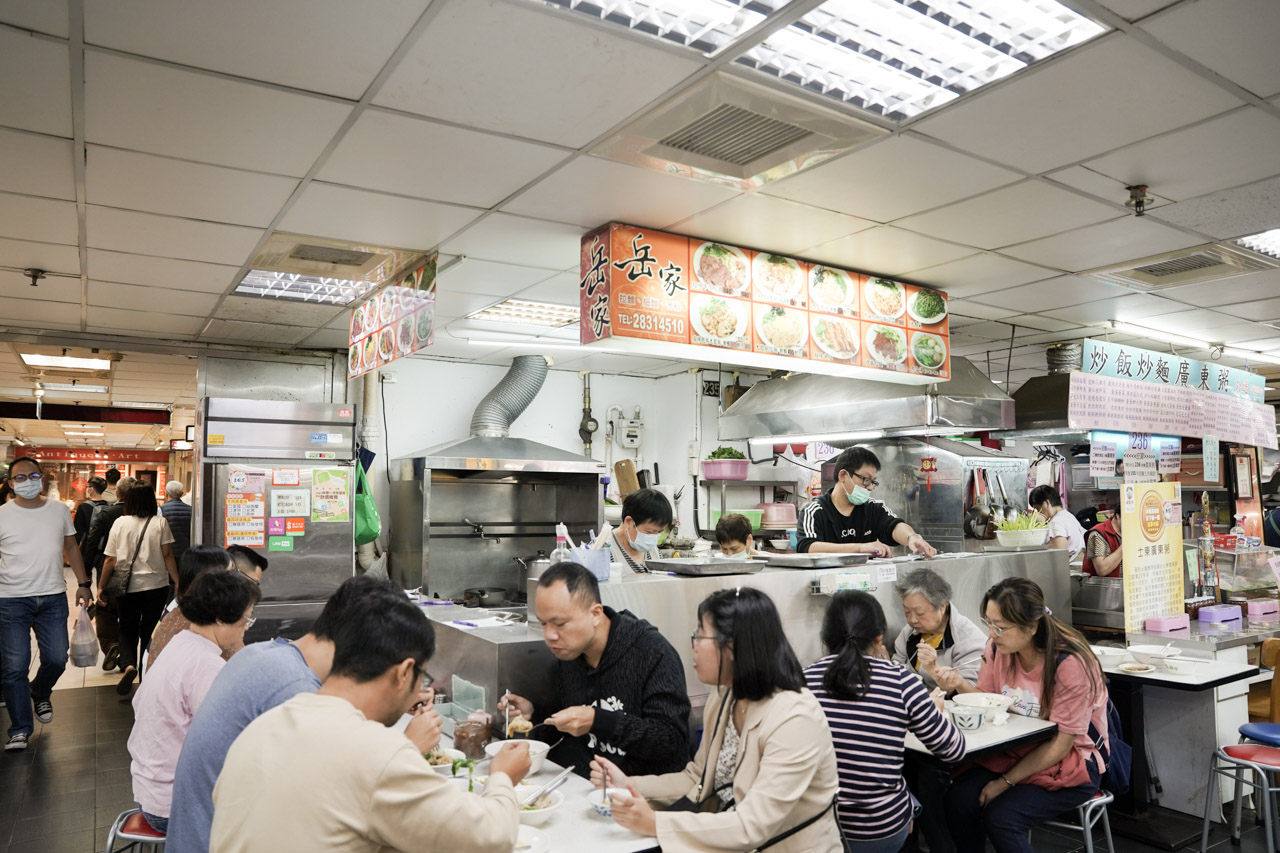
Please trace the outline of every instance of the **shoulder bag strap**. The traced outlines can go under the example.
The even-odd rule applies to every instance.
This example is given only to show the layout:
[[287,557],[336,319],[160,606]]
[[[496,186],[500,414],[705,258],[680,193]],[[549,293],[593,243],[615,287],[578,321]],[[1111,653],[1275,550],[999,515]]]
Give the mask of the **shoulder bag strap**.
[[757,853],[775,845],[815,823],[837,807],[838,794],[822,811],[810,818],[786,831],[775,836],[754,849]]
[[126,591],[128,583],[131,579],[132,571],[138,557],[148,529],[152,517],[148,517],[145,521],[133,554],[126,569],[127,573],[123,582],[122,586]]

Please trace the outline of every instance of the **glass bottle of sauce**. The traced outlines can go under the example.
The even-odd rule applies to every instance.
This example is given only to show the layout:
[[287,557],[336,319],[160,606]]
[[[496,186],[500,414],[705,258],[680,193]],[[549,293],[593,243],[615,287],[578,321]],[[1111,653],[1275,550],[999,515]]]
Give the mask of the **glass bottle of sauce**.
[[490,724],[472,720],[456,722],[454,733],[454,748],[462,752],[467,759],[479,760],[485,757],[484,748],[490,740]]

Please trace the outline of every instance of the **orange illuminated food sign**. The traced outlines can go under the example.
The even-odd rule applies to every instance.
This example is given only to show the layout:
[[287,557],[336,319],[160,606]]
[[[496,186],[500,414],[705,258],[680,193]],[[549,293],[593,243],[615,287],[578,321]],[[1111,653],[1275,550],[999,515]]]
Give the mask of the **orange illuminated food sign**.
[[348,379],[352,378],[411,354],[430,345],[434,340],[434,317],[437,256],[433,253],[426,263],[404,274],[392,283],[375,292],[352,309],[349,343]]
[[584,345],[616,337],[732,350],[759,355],[944,379],[950,378],[949,323],[945,293],[773,253],[613,222],[586,234],[581,240],[580,291],[581,341]]

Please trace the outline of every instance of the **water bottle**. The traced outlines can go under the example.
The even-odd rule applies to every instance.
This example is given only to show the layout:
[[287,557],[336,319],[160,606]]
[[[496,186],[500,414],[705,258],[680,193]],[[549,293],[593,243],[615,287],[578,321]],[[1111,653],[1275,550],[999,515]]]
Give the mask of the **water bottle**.
[[558,523],[556,527],[556,546],[550,555],[550,562],[552,566],[564,562],[572,562],[572,558],[569,546],[567,528],[563,523]]
[[1244,528],[1245,514],[1234,514],[1235,524],[1228,533],[1234,540],[1234,547],[1237,552],[1244,552],[1250,550],[1248,538]]

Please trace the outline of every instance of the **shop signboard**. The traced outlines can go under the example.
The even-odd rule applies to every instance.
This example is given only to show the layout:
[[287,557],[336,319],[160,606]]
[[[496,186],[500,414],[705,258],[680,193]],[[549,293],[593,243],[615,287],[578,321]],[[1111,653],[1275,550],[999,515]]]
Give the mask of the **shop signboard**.
[[1184,582],[1182,548],[1181,486],[1177,483],[1152,482],[1148,483],[1126,483],[1122,488],[1122,560],[1126,632],[1140,633],[1147,618],[1183,612]]
[[585,235],[580,246],[580,343],[648,355],[685,358],[915,384],[950,379],[949,325],[946,294],[769,252],[612,222]]
[[1246,371],[1173,355],[1095,339],[1084,339],[1082,371],[1092,375],[1125,379],[1173,388],[1188,388],[1262,403],[1265,395],[1265,377]]
[[437,255],[433,252],[425,263],[375,292],[353,308],[350,323],[348,375],[350,379],[414,353],[434,343],[434,329]]
[[14,448],[14,459],[29,456],[44,462],[137,463],[169,463],[169,451],[141,450],[104,450],[38,447],[29,445]]

